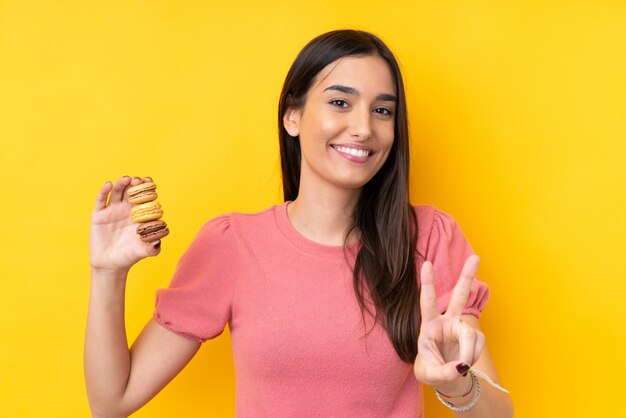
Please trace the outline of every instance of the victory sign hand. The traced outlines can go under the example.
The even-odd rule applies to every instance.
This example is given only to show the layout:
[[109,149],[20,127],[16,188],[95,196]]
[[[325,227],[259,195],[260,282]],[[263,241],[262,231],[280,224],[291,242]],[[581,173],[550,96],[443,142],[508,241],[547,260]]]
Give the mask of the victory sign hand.
[[414,365],[414,373],[417,380],[423,383],[440,389],[444,388],[457,387],[460,379],[478,359],[485,342],[485,338],[483,333],[463,321],[461,316],[468,299],[472,282],[476,275],[480,259],[477,255],[472,255],[466,260],[459,279],[453,290],[451,298],[446,311],[443,315],[438,313],[433,266],[430,261],[424,261],[421,270],[421,286],[420,297],[421,325],[418,340],[418,352]]

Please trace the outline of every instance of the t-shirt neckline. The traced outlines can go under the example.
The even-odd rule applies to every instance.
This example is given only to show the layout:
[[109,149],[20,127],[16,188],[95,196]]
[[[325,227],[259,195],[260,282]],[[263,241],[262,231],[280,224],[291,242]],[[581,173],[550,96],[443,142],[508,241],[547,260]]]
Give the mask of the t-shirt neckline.
[[[305,237],[299,232],[295,228],[292,224],[288,216],[287,208],[291,201],[287,201],[274,207],[275,218],[277,226],[280,231],[293,245],[306,252],[317,255],[327,257],[345,257],[344,250],[344,246],[331,246],[318,243]],[[360,243],[356,242],[347,245],[347,254],[356,254]]]

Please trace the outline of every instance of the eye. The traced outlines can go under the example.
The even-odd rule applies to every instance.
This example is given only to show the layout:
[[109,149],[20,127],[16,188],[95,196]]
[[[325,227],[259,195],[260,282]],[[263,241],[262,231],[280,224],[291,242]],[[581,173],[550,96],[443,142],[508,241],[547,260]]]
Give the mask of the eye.
[[385,116],[390,116],[394,113],[389,109],[384,107],[379,107],[374,110],[375,112]]
[[344,108],[348,106],[348,104],[345,100],[341,99],[332,99],[332,100],[328,102],[334,106]]

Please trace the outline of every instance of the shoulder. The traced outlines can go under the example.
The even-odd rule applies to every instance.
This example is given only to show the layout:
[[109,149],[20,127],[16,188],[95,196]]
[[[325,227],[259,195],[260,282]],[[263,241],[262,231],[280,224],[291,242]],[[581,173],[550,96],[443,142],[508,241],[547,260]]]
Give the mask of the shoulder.
[[274,213],[277,206],[275,205],[264,210],[254,213],[233,212],[217,216],[205,222],[201,227],[197,235],[196,239],[228,239],[232,240],[239,236],[243,235],[248,236],[262,233],[274,224]]
[[[473,249],[456,220],[450,214],[431,205],[415,206],[418,219],[418,235],[423,240],[418,242],[418,247],[426,259],[432,262],[435,275],[435,283],[439,312],[444,313],[448,305],[452,291],[460,276],[463,268],[469,256],[475,254]],[[489,297],[489,286],[475,277],[472,283],[469,295],[463,313],[479,317]]]
[[[203,223],[189,245],[179,260],[179,264],[195,266],[204,266],[208,263],[232,262],[241,258],[243,253],[242,249],[246,246],[246,242],[258,240],[263,233],[264,225],[269,224],[273,217],[273,206],[258,213],[247,213],[233,212],[216,216]],[[228,268],[232,270],[233,264]]]
[[448,240],[452,239],[454,235],[461,233],[460,228],[455,219],[448,213],[440,209],[433,205],[423,204],[425,205],[413,205],[416,215],[418,226],[418,236],[417,249],[422,254],[427,254],[429,246],[442,240]]

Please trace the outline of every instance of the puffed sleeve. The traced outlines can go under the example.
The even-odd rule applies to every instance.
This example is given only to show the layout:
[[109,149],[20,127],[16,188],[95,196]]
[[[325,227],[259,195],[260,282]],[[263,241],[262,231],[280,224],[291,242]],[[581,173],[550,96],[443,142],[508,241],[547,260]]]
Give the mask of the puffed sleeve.
[[[470,255],[475,254],[460,227],[450,215],[440,210],[435,210],[431,231],[426,250],[426,259],[432,262],[435,276],[435,283],[439,312],[444,313],[447,308],[453,289],[457,282],[464,264]],[[489,288],[484,282],[474,279],[466,306],[463,311],[464,314],[471,314],[479,317],[489,297]]]
[[178,262],[169,287],[157,290],[154,317],[155,321],[164,327],[182,336],[201,342],[216,337],[222,333],[226,324],[231,318],[231,311],[237,278],[236,245],[236,236],[232,230],[229,215],[224,215],[213,219],[204,224]]

